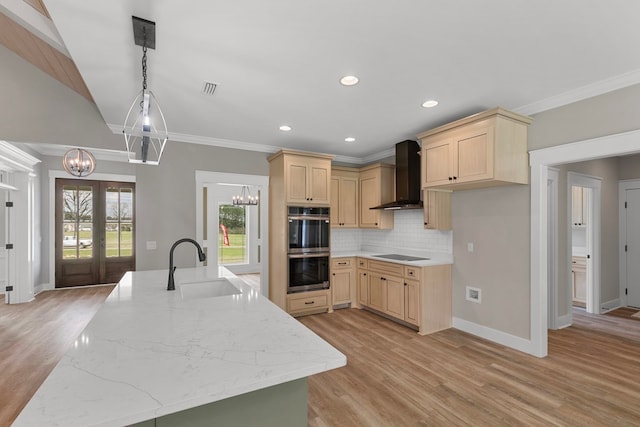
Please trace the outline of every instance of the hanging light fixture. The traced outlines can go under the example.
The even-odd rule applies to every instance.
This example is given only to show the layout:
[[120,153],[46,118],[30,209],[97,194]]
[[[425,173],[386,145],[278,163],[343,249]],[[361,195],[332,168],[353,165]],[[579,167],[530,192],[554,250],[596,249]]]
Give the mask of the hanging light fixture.
[[257,196],[255,197],[251,195],[249,188],[246,184],[242,186],[241,195],[233,196],[232,201],[233,205],[238,206],[253,205],[257,205],[259,200]]
[[94,156],[89,151],[79,148],[75,148],[67,151],[64,156],[62,162],[64,170],[73,176],[80,177],[88,176],[95,171],[96,162]]
[[164,116],[154,95],[147,87],[147,48],[155,49],[155,22],[132,16],[135,44],[141,46],[143,51],[142,62],[142,76],[143,82],[141,91],[134,100],[125,119],[123,132],[127,149],[129,162],[153,165],[158,165],[168,138],[168,134]]

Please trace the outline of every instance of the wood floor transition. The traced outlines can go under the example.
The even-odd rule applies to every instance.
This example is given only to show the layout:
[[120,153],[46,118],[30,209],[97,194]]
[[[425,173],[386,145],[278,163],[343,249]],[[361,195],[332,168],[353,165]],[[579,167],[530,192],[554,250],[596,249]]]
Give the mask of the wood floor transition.
[[[622,309],[603,316],[590,315],[581,310],[574,310],[574,325],[561,331],[549,331],[549,357],[538,359],[453,329],[422,337],[409,329],[362,310],[346,309],[298,319],[348,356],[346,367],[313,376],[309,380],[309,426],[492,426],[506,425],[617,426],[638,426],[640,418],[640,320],[628,317],[636,311]],[[10,425],[67,349],[74,341],[110,292],[111,286],[59,290],[41,293],[33,303],[10,306],[0,304],[0,426]]]

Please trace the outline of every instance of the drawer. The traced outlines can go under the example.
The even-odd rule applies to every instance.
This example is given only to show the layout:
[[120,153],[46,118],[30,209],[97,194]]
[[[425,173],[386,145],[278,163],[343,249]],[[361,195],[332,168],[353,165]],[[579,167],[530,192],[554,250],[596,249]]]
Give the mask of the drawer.
[[324,308],[328,307],[328,301],[326,293],[325,295],[307,296],[302,295],[299,297],[295,296],[295,297],[288,296],[288,312],[294,312],[308,310],[312,310],[316,308]]
[[368,269],[368,260],[363,258],[357,258],[357,267],[363,269]]
[[391,275],[402,277],[404,276],[404,265],[392,263],[384,262],[369,260],[369,270],[375,271]]
[[404,268],[404,277],[407,278],[418,280],[420,280],[420,273],[421,269],[420,267],[406,266]]
[[347,268],[351,267],[354,263],[353,258],[332,258],[331,263],[331,269]]

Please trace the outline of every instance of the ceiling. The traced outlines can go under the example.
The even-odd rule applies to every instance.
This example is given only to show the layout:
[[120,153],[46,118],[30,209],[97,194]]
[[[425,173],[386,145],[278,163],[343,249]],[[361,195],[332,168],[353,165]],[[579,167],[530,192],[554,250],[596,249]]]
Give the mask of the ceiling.
[[[119,133],[130,105],[141,86],[141,48],[133,43],[132,14],[156,22],[156,49],[148,52],[148,83],[162,107],[172,140],[267,151],[280,147],[337,154],[344,161],[360,163],[385,153],[397,142],[444,123],[496,106],[531,114],[610,90],[640,82],[640,2],[621,0],[571,0],[507,1],[503,0],[405,1],[328,0],[317,2],[294,0],[195,1],[181,2],[164,0],[106,1],[43,0],[65,46],[83,78],[103,118],[113,131]],[[349,74],[357,75],[361,81],[351,88],[340,85],[339,78]],[[201,93],[204,80],[219,84],[212,97]],[[438,106],[428,109],[421,106],[428,98],[440,101]],[[278,129],[284,123],[294,128],[286,133]],[[356,142],[344,142],[350,135]]]

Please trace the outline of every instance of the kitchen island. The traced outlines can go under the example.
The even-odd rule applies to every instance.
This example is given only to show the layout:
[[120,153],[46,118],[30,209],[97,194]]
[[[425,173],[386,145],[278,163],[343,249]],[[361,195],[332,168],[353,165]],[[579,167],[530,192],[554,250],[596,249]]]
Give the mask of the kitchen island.
[[[345,356],[226,270],[202,267],[176,270],[176,291],[166,291],[168,270],[126,273],[83,332],[54,369],[15,421],[14,426],[123,426],[148,421],[149,425],[198,425],[207,421],[238,425],[258,419],[260,425],[306,425],[306,377],[346,365]],[[238,293],[216,297],[181,294],[180,287],[217,278],[224,275]]]

